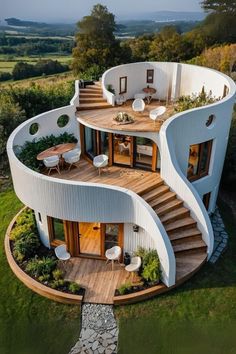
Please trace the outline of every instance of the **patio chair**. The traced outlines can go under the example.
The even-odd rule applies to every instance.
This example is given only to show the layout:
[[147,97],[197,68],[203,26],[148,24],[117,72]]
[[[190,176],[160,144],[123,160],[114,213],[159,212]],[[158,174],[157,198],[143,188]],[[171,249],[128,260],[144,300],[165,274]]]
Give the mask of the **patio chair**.
[[150,111],[149,116],[154,122],[155,122],[157,118],[164,114],[166,111],[166,107],[164,106],[160,106]]
[[70,170],[72,166],[73,165],[77,167],[76,164],[80,159],[81,151],[81,149],[80,148],[76,148],[63,154],[62,157],[64,158],[65,162],[69,164],[69,166],[68,170]]
[[71,256],[69,252],[67,251],[66,246],[67,245],[63,244],[58,246],[54,249],[54,251],[56,256],[61,262],[63,266],[64,270],[65,270],[67,262],[70,260]]
[[133,281],[134,273],[137,272],[138,272],[141,265],[141,258],[137,256],[138,257],[132,257],[131,259],[131,263],[125,267],[125,270],[131,273],[132,279]]
[[145,103],[143,99],[139,98],[138,98],[134,100],[132,104],[132,107],[133,111],[137,112],[141,112],[140,113],[144,111],[145,107]]
[[56,169],[59,174],[60,174],[59,163],[60,159],[58,155],[54,155],[56,156],[53,156],[43,159],[43,162],[45,166],[46,166],[49,171],[48,170],[48,175],[50,174],[51,170]]
[[121,251],[122,253],[121,247],[117,246],[113,246],[112,248],[106,250],[105,255],[107,259],[106,264],[107,264],[110,260],[112,264],[112,271],[114,268],[114,262],[117,261],[118,261],[119,264],[119,259],[121,255]]
[[119,145],[119,152],[120,154],[128,152],[129,155],[130,149],[130,143],[127,144],[127,145],[124,143],[118,143]]
[[102,155],[95,156],[93,160],[93,163],[94,167],[98,168],[99,175],[99,177],[101,173],[101,169],[107,166],[108,164],[108,156],[104,154],[100,154]]

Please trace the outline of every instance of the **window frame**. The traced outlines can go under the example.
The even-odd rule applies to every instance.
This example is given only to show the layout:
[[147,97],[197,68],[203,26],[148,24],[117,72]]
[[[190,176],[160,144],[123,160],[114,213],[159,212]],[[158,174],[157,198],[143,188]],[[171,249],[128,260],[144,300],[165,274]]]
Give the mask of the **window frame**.
[[[198,161],[197,170],[196,174],[188,177],[187,175],[188,180],[192,182],[200,179],[208,175],[209,174],[209,170],[211,157],[212,148],[213,144],[213,140],[209,140],[198,144],[192,144],[195,145],[199,145],[199,157]],[[207,153],[207,157],[206,164],[204,171],[200,171],[200,167],[203,156],[204,148],[204,144],[208,143]],[[191,149],[191,144],[190,147]],[[188,160],[189,162],[189,159]]]
[[154,69],[147,69],[147,73],[146,80],[147,84],[153,84],[154,80]]
[[[123,94],[127,92],[127,76],[122,76],[124,77],[120,77],[119,80],[119,94]],[[124,81],[124,89],[122,90],[123,85],[122,81]]]

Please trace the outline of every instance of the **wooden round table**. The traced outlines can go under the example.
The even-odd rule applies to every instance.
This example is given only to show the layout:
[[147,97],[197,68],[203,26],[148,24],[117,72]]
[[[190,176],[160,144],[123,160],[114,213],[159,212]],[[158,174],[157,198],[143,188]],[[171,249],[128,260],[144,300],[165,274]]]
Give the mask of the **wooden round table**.
[[151,102],[152,96],[156,93],[156,89],[151,87],[145,87],[147,88],[143,88],[143,92],[147,94],[147,103],[149,104]]
[[75,148],[77,144],[75,143],[62,143],[64,144],[60,144],[47,149],[37,155],[37,160],[42,160],[49,157],[57,155],[59,155],[60,158],[63,153],[64,153],[74,149]]

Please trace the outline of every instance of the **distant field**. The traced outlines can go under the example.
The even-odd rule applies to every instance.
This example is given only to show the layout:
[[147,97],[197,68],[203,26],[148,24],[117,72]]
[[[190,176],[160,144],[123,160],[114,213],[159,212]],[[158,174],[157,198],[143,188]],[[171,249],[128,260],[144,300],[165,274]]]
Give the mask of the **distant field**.
[[64,55],[58,54],[52,53],[54,54],[48,54],[37,56],[30,56],[17,57],[6,55],[4,55],[0,54],[0,72],[9,72],[11,73],[16,63],[20,61],[28,62],[30,64],[34,64],[41,59],[48,59],[57,60],[63,64],[70,64],[72,57],[71,55]]

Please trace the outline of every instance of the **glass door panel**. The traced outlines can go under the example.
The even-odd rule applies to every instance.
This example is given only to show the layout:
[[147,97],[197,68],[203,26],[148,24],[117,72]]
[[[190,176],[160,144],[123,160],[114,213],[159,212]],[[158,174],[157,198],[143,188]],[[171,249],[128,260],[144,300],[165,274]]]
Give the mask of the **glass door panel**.
[[153,142],[149,139],[142,137],[137,137],[136,136],[134,145],[135,161],[135,166],[146,167],[152,168],[153,146]]
[[95,255],[100,256],[101,254],[101,230],[100,223],[94,223],[80,222],[79,225],[79,244],[80,254]]
[[54,218],[52,218],[53,230],[53,234],[54,240],[58,240],[64,242],[65,242],[65,238],[64,227],[63,220]]
[[97,155],[96,138],[96,132],[95,130],[85,126],[84,132],[85,148],[85,153],[91,158],[95,157]]
[[130,136],[127,136],[118,134],[114,134],[113,137],[113,162],[116,164],[126,165],[130,166],[131,164],[131,148],[132,140]]
[[105,154],[105,155],[109,156],[109,138],[108,133],[104,132],[100,132],[100,144],[101,154]]
[[119,245],[119,224],[105,224],[105,251],[108,249],[112,248],[114,246]]

